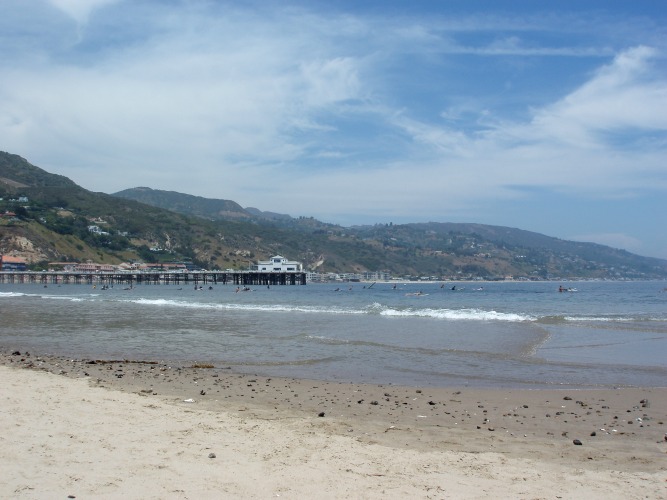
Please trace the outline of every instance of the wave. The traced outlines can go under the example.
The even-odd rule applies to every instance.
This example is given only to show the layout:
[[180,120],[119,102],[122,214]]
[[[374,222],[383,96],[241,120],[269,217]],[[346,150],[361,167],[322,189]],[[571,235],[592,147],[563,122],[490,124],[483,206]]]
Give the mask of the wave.
[[290,305],[284,304],[248,304],[226,303],[215,303],[195,302],[181,301],[169,299],[149,299],[142,298],[128,300],[128,302],[144,305],[190,308],[197,309],[220,310],[253,311],[260,312],[293,312],[310,313],[351,314],[364,314],[364,310],[347,310],[343,308],[335,308],[319,306]]
[[392,317],[420,317],[449,320],[472,321],[496,321],[519,322],[529,322],[537,320],[531,315],[516,313],[508,313],[498,312],[494,310],[472,309],[408,309],[402,310],[387,308],[380,312],[380,315]]
[[617,323],[621,324],[655,322],[662,322],[666,321],[666,318],[657,316],[646,315],[632,316],[587,316],[583,315],[579,316],[564,315],[544,316],[538,319],[537,321],[542,324],[555,324],[578,323],[588,324],[599,323],[605,323],[610,324]]
[[337,315],[378,315],[387,317],[406,318],[412,317],[448,320],[477,321],[498,321],[517,322],[536,321],[535,317],[526,314],[497,312],[493,310],[473,309],[456,309],[414,308],[398,309],[375,303],[362,308],[283,304],[252,304],[192,302],[169,299],[152,299],[140,298],[128,300],[129,302],[146,305],[216,310],[227,310],[269,312],[292,312]]
[[[55,295],[34,294],[30,293],[14,292],[0,292],[0,298],[25,297],[38,298],[48,300],[63,300],[75,302],[80,302],[86,300],[86,298],[79,296]],[[88,296],[91,297],[95,297],[95,293]]]
[[[600,316],[593,317],[581,316],[577,317],[573,316],[564,316],[563,319],[570,322],[631,322],[638,321],[638,318],[634,318],[621,316],[615,317],[598,317]],[[641,318],[642,320],[646,320],[648,318]]]

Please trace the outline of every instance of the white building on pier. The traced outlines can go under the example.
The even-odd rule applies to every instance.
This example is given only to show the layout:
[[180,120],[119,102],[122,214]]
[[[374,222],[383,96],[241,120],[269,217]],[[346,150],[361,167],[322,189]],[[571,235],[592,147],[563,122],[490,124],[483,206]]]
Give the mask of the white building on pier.
[[291,261],[279,255],[277,255],[266,261],[258,261],[257,264],[250,266],[250,271],[267,272],[302,272],[303,268],[302,263],[295,261]]

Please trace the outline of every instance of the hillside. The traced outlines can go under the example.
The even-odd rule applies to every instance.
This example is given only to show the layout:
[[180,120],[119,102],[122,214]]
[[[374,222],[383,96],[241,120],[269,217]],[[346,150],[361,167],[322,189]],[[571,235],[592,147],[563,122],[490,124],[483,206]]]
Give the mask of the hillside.
[[192,215],[214,220],[259,220],[264,222],[279,221],[289,224],[293,219],[289,215],[265,211],[252,207],[243,208],[237,203],[230,200],[212,199],[171,191],[158,190],[147,187],[137,187],[128,189],[112,194],[114,196],[136,201],[157,207],[188,215]]
[[87,191],[65,177],[48,173],[16,155],[0,152],[0,213],[11,212],[16,215],[0,217],[0,253],[22,256],[37,270],[51,261],[92,261],[101,263],[190,261],[207,269],[244,269],[252,262],[277,254],[302,261],[307,269],[323,272],[387,271],[396,276],[431,276],[448,279],[521,277],[529,279],[572,278],[650,279],[667,277],[667,261],[642,257],[600,245],[570,242],[518,229],[476,224],[437,223],[371,226],[347,228],[321,222],[311,217],[298,218],[242,207],[233,201],[208,199],[179,193],[137,188],[112,195]]

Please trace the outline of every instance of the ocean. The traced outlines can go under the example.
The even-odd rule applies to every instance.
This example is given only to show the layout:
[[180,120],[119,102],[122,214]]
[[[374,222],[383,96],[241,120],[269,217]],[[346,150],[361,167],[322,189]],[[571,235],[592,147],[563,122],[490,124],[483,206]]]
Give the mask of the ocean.
[[445,283],[423,282],[402,284],[380,283],[309,284],[304,286],[255,286],[249,291],[236,292],[235,285],[215,285],[198,290],[190,286],[166,285],[139,285],[130,290],[120,284],[106,290],[85,285],[0,284],[0,348],[79,358],[162,361],[181,366],[207,362],[219,369],[259,375],[361,383],[451,387],[552,388],[667,387],[667,282],[568,282],[561,285],[576,290],[560,292],[558,282],[503,282]]

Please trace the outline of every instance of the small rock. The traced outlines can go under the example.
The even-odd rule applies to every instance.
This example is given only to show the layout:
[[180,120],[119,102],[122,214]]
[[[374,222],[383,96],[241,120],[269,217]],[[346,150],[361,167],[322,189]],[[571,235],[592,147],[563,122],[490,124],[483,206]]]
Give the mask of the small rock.
[[582,445],[583,443],[578,439],[574,439],[573,442],[574,445]]
[[318,417],[323,417],[325,416],[325,412],[320,412],[318,415]]
[[590,436],[594,437],[596,436],[596,432],[594,431],[592,432],[591,432]]
[[216,458],[216,454],[214,453],[209,453],[208,458],[212,459],[215,458]]
[[431,405],[436,405],[436,403],[432,401],[429,401],[428,404]]
[[567,400],[572,400],[572,398],[568,396],[566,396],[562,399]]
[[12,354],[14,356],[19,356],[21,355],[20,351],[16,350],[17,351],[13,351]]
[[370,404],[373,405],[377,405],[379,404],[378,401],[371,401]]
[[206,393],[203,389],[200,391],[200,395],[205,395]]

